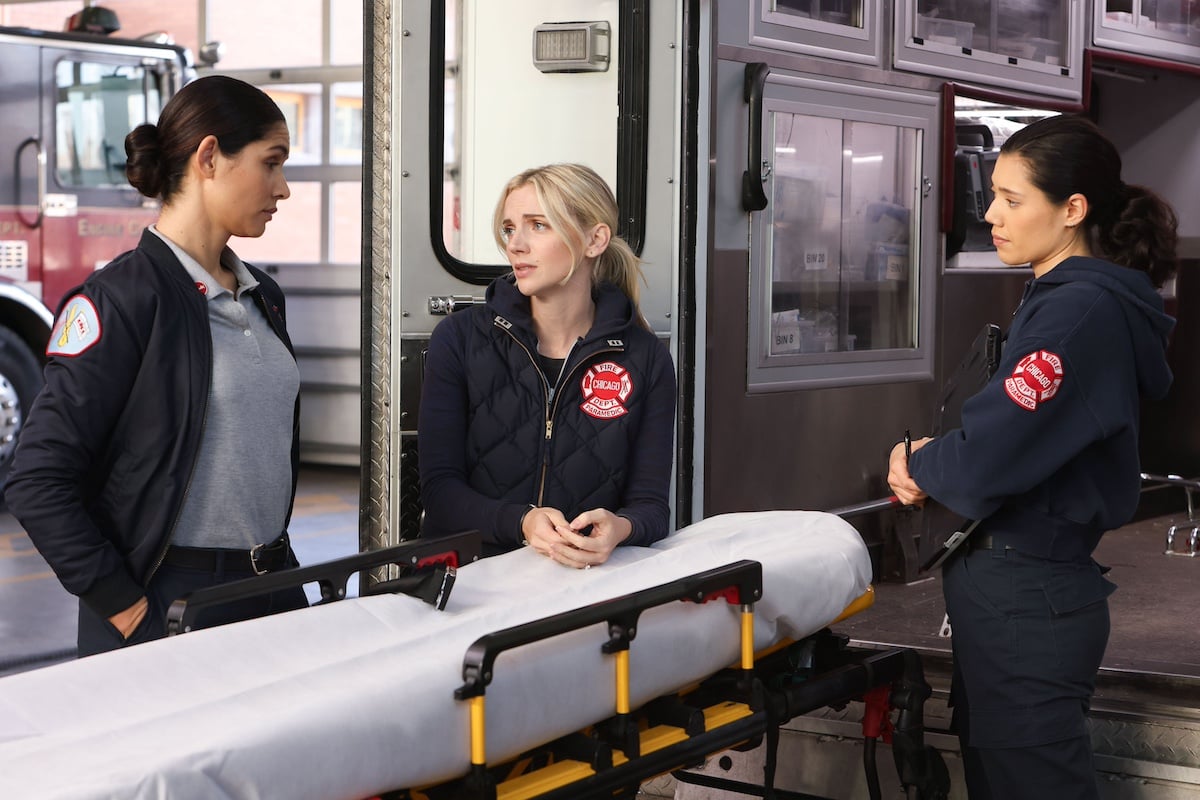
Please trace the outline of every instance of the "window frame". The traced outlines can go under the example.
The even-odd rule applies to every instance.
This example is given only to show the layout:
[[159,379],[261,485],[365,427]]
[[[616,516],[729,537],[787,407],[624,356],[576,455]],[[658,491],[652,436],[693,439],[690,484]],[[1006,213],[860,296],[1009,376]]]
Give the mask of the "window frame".
[[[1068,56],[1068,64],[1051,65],[1032,59],[1014,57],[982,49],[927,43],[917,35],[918,0],[897,0],[894,8],[893,33],[893,65],[897,69],[950,79],[967,80],[1012,91],[1025,92],[1078,102],[1082,99],[1086,90],[1083,51],[1085,15],[1082,3],[1071,2],[1067,8],[1066,42],[1063,50]],[[1001,0],[987,0],[993,5]]]
[[[619,234],[640,256],[645,237],[648,149],[649,48],[650,41],[648,0],[620,0],[618,22],[620,32],[617,59],[618,78],[617,153],[617,173],[615,191],[620,218]],[[484,264],[463,261],[448,251],[443,238],[444,208],[443,196],[446,98],[445,48],[447,0],[435,0],[431,5],[429,56],[429,160],[428,165],[429,233],[432,250],[438,261],[450,275],[468,284],[485,285],[510,270],[510,265]]]
[[804,389],[933,379],[934,314],[937,246],[938,204],[932,190],[938,165],[939,95],[773,73],[767,78],[763,112],[764,157],[773,153],[772,126],[765,123],[767,115],[778,110],[847,121],[889,124],[920,130],[915,171],[920,180],[912,213],[918,217],[913,228],[910,274],[917,285],[910,288],[914,347],[904,348],[771,355],[769,345],[773,296],[771,214],[762,212],[754,213],[751,223],[746,377],[749,394]]
[[[63,64],[88,65],[95,67],[127,68],[140,70],[142,110],[146,119],[152,121],[157,119],[169,91],[167,84],[170,78],[170,63],[151,59],[136,60],[124,57],[115,57],[107,54],[66,50],[50,47],[44,51],[51,56],[48,66],[55,78],[56,92],[79,86],[73,83],[72,87],[58,86],[58,70]],[[58,110],[63,100],[56,98],[50,113],[53,132],[51,150],[48,154],[48,173],[55,186],[63,192],[75,193],[96,191],[105,192],[136,192],[126,178],[124,169],[125,159],[123,144],[128,131],[116,132],[120,148],[114,148],[120,157],[120,181],[112,183],[76,183],[66,180],[58,165],[61,148],[61,130]],[[152,86],[158,94],[157,101],[158,107],[154,114],[149,113],[149,90]]]
[[878,67],[883,62],[882,39],[886,27],[882,22],[881,3],[877,0],[860,0],[861,25],[843,24],[805,17],[771,9],[771,0],[749,0],[749,45],[824,58],[829,58]]

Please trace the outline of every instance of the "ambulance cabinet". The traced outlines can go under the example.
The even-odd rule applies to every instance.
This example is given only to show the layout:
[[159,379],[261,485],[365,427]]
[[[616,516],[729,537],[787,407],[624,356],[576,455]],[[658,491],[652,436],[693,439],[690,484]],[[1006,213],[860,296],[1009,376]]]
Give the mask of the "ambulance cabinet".
[[779,50],[876,66],[881,66],[882,17],[879,0],[748,0],[748,16],[738,4],[722,4],[721,25],[728,33],[723,38],[746,41],[752,46]]
[[1200,6],[1185,0],[1094,0],[1093,44],[1139,55],[1200,64]]
[[765,83],[762,120],[765,208],[751,214],[748,385],[750,392],[927,378],[930,374],[931,322],[919,312],[934,306],[931,295],[936,254],[920,245],[936,240],[937,195],[933,191],[938,136],[936,95],[772,72]]
[[894,66],[898,69],[929,74],[964,82],[1009,89],[1078,102],[1083,97],[1084,3],[1049,0],[1033,4],[1002,0],[966,3],[961,0],[896,0],[894,26]]

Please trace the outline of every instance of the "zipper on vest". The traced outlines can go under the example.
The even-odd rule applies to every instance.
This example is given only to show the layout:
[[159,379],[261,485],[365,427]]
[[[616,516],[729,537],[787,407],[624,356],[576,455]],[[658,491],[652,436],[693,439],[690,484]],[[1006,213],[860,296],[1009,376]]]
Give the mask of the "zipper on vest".
[[[554,418],[564,379],[570,372],[568,366],[572,354],[578,341],[572,346],[560,369],[553,388],[545,391],[545,435],[542,450],[542,462],[538,485],[538,505],[542,506],[550,460],[550,453],[554,427]],[[539,366],[538,372],[542,377],[544,386],[549,384]],[[534,363],[538,366],[535,358]]]
[[552,394],[548,382],[534,355],[529,349],[509,328],[494,321],[494,325],[505,333],[524,351],[534,367],[542,383],[545,414],[544,420],[545,424],[541,470],[538,483],[536,506],[542,506],[547,476],[550,464],[550,446],[553,435],[555,415],[562,388],[566,379],[585,361],[603,353],[616,353],[625,352],[623,347],[605,347],[587,352],[574,364],[569,363],[575,350],[574,344],[565,360]]
[[524,351],[538,375],[543,392],[543,402],[545,429],[545,436],[542,451],[542,460],[541,471],[538,482],[538,490],[535,504],[541,507],[544,494],[545,478],[548,466],[549,452],[549,442],[551,438],[553,426],[551,417],[549,413],[550,402],[549,398],[550,388],[546,379],[534,355],[524,343],[505,325],[499,324],[494,317],[493,325],[508,335],[512,341]]
[[538,506],[542,505],[547,475],[549,468],[550,448],[558,402],[564,382],[586,361],[603,353],[616,352],[623,352],[623,348],[609,347],[597,349],[582,355],[577,362],[571,365],[570,360],[575,348],[573,346],[565,361],[554,390],[553,400],[549,405],[546,420],[545,439],[543,449],[543,461],[538,492]]

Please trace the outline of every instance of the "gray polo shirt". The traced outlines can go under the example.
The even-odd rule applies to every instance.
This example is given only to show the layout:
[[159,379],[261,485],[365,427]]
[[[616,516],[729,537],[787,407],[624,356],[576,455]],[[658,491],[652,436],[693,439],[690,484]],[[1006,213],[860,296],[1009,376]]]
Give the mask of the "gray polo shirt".
[[194,259],[153,227],[149,228],[170,247],[207,299],[213,350],[213,369],[206,416],[197,461],[171,544],[184,546],[248,549],[255,544],[272,542],[282,532],[291,496],[292,479],[291,454],[294,407],[299,389],[299,372],[295,361],[247,290],[259,284],[229,247],[221,255],[222,264],[233,272],[239,285],[234,293],[222,287]]

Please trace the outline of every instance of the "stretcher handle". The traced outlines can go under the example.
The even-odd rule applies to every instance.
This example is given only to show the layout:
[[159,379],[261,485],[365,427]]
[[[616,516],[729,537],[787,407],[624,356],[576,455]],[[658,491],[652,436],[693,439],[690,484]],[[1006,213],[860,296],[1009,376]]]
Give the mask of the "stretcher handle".
[[1200,490],[1200,480],[1194,479],[1189,479],[1175,474],[1159,475],[1147,473],[1140,473],[1140,478],[1144,483],[1174,485],[1181,486],[1188,490]]
[[318,605],[345,599],[347,583],[351,575],[365,570],[392,565],[409,574],[445,565],[455,567],[478,560],[481,556],[481,536],[476,530],[444,537],[415,540],[326,562],[279,571],[204,588],[173,601],[167,612],[167,636],[191,631],[200,610],[315,582],[319,584],[322,598]]
[[848,518],[893,508],[898,508],[903,505],[897,496],[893,495],[887,497],[832,509],[827,512],[844,518]]
[[732,603],[751,605],[762,597],[762,566],[758,561],[743,560],[653,587],[484,635],[468,648],[463,664],[464,685],[455,691],[455,697],[460,700],[483,695],[492,678],[495,658],[502,652],[602,622],[608,623],[610,636],[603,649],[606,653],[625,649],[635,636],[638,617],[646,609],[681,600],[700,602],[721,597]]

